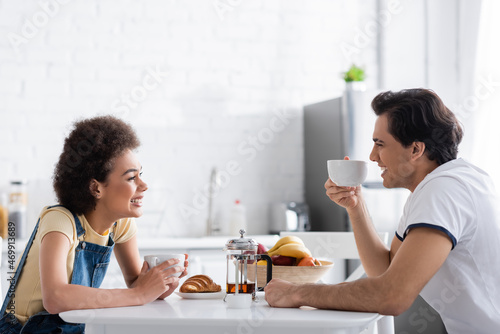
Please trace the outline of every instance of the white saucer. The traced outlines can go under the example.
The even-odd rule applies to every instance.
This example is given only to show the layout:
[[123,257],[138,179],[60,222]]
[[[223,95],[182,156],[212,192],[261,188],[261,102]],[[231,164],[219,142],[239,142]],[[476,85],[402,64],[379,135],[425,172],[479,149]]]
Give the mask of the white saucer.
[[221,299],[224,297],[225,293],[224,291],[216,292],[195,293],[188,293],[176,292],[178,291],[174,292],[181,297],[187,299]]

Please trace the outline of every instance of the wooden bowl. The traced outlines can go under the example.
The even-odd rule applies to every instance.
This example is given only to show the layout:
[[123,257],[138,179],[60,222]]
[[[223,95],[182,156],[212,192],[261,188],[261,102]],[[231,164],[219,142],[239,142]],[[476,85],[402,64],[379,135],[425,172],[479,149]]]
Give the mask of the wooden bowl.
[[[309,283],[316,283],[335,265],[329,261],[321,260],[321,266],[279,266],[273,265],[272,278],[279,278],[294,283],[302,284]],[[266,265],[257,265],[257,279],[258,287],[263,287],[266,283]],[[248,270],[249,277],[253,277],[254,273],[254,268],[252,265]]]

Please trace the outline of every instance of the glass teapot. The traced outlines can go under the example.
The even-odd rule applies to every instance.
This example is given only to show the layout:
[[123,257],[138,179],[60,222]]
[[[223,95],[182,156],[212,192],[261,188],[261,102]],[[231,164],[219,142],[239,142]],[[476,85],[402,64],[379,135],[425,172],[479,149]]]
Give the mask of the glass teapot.
[[263,288],[257,288],[257,261],[261,259],[266,260],[267,264],[266,285],[272,278],[272,262],[270,257],[265,254],[257,254],[258,243],[252,239],[244,237],[246,230],[240,229],[240,238],[228,240],[225,246],[227,266],[226,277],[226,298],[228,294],[251,294],[254,301],[255,299],[257,290],[262,291]]

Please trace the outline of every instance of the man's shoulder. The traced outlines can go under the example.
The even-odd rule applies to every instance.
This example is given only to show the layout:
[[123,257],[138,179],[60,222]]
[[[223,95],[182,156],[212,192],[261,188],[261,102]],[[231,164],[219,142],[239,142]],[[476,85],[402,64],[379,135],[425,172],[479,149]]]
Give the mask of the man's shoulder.
[[463,159],[455,159],[441,165],[426,176],[418,186],[418,188],[426,189],[433,188],[440,189],[444,191],[447,191],[455,185],[460,188],[466,188],[467,184],[474,183],[483,183],[489,176],[481,169]]

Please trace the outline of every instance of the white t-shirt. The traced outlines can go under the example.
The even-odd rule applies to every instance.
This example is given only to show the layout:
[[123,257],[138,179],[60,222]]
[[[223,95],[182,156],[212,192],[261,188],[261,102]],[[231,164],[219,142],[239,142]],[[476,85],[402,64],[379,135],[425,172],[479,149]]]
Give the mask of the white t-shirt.
[[492,180],[484,171],[461,159],[456,159],[442,165],[426,176],[409,197],[406,203],[396,234],[402,242],[410,229],[422,226],[434,228],[447,233],[453,243],[453,248],[442,266],[421,291],[421,295],[440,315],[449,333],[500,333],[500,223],[499,200],[496,196]]

